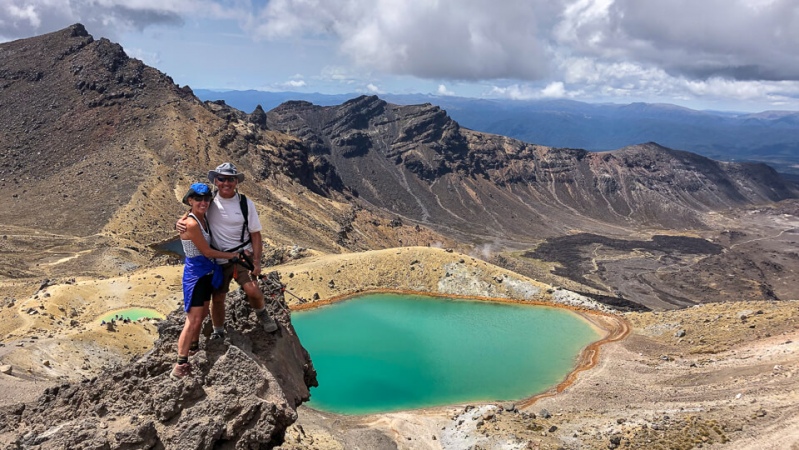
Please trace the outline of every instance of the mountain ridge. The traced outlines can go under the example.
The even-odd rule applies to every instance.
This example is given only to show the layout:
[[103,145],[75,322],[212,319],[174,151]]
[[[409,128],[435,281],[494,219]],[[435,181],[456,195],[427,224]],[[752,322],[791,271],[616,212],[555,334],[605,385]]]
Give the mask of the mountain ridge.
[[[567,99],[522,100],[475,99],[449,96],[380,94],[383,99],[396,104],[434,103],[442,108],[464,127],[488,133],[504,135],[527,142],[556,147],[583,148],[590,151],[605,151],[645,142],[654,141],[671,148],[689,151],[719,160],[731,161],[738,160],[767,162],[781,172],[799,174],[799,161],[795,156],[799,151],[799,143],[796,137],[799,132],[799,111],[767,111],[748,113],[726,111],[696,110],[676,105],[639,103],[624,104],[604,103],[586,103]],[[249,112],[259,103],[266,109],[271,109],[288,100],[303,100],[324,106],[336,105],[363,94],[348,94],[332,95],[289,92],[241,91],[216,91],[205,89],[196,89],[197,95],[204,100],[223,99],[233,106]]]
[[[764,164],[720,163],[691,153],[667,149],[655,143],[630,146],[611,152],[593,153],[578,149],[555,148],[525,143],[507,137],[485,134],[462,128],[439,107],[432,105],[393,105],[375,96],[362,96],[338,106],[318,106],[305,102],[288,102],[267,112],[267,127],[291,134],[308,143],[314,153],[328,156],[345,184],[372,204],[423,223],[444,224],[471,233],[483,213],[499,225],[499,233],[524,236],[524,229],[544,218],[561,218],[554,223],[569,223],[560,209],[569,210],[575,220],[603,222],[616,225],[634,223],[667,227],[688,223],[702,226],[696,212],[795,198],[798,191]],[[465,208],[459,198],[473,198],[476,206]],[[535,232],[547,234],[541,223]],[[503,210],[495,212],[479,204]],[[493,236],[487,227],[481,233]],[[436,187],[441,184],[448,186],[445,190]]]

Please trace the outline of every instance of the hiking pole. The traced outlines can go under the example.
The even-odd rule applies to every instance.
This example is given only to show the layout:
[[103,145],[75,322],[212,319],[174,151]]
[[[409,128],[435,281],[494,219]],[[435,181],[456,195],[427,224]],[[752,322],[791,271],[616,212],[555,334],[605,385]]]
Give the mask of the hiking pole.
[[[281,283],[272,281],[265,275],[259,273],[258,278],[262,280],[269,283],[273,285],[277,283],[280,287],[279,289],[281,293],[288,293],[297,299],[302,303],[307,301],[286,290],[284,285]],[[285,306],[284,306],[283,302],[277,302],[274,294],[270,295],[270,296],[274,302],[278,303],[281,308],[289,314],[290,314],[290,310]]]
[[[295,298],[301,302],[299,303],[304,303],[307,301],[306,300],[296,295],[289,291],[287,291],[285,286],[281,282],[280,285],[280,291],[283,293],[287,293]],[[264,275],[260,275],[261,278]]]
[[302,303],[305,303],[306,301],[306,300],[300,297],[299,297],[291,292],[286,290],[285,287],[281,289],[284,293],[288,293],[289,294],[298,300]]

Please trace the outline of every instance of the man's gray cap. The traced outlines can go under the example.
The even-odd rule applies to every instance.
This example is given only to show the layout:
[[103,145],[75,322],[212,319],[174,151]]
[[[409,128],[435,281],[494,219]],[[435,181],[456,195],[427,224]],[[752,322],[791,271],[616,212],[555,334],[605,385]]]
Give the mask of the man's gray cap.
[[209,171],[208,175],[208,179],[213,182],[219,176],[233,176],[237,177],[239,183],[243,182],[246,176],[242,173],[239,173],[236,168],[233,164],[228,162],[224,162],[213,170]]

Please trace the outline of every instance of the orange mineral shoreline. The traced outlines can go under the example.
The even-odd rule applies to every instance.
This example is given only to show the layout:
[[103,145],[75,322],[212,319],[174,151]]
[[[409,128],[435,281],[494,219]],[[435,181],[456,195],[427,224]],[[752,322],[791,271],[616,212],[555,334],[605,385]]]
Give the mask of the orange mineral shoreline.
[[600,350],[602,345],[622,340],[630,333],[631,329],[629,323],[621,317],[604,312],[580,310],[576,312],[593,323],[599,328],[605,330],[607,334],[605,337],[587,346],[580,354],[577,365],[574,370],[567,375],[565,379],[554,388],[519,402],[519,406],[523,407],[528,407],[532,405],[540,399],[554,396],[569,387],[576,380],[579,373],[591,369],[599,362]]
[[565,309],[572,311],[579,315],[591,325],[605,334],[603,338],[590,344],[580,353],[576,367],[555,387],[546,391],[520,401],[517,405],[523,408],[533,405],[537,400],[555,395],[562,392],[575,382],[579,373],[593,368],[599,360],[601,346],[624,339],[631,331],[630,325],[623,317],[609,313],[539,300],[523,300],[504,298],[469,296],[397,289],[370,289],[336,296],[326,299],[308,303],[291,305],[291,310],[297,311],[308,310],[332,304],[362,295],[381,293],[411,295],[484,301],[491,302],[542,306]]

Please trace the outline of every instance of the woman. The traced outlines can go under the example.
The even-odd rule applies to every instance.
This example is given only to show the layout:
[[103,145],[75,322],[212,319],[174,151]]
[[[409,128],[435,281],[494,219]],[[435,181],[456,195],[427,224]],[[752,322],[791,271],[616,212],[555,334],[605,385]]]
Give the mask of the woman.
[[214,262],[213,258],[236,259],[240,255],[232,252],[222,252],[210,248],[210,231],[206,218],[206,213],[213,196],[209,186],[203,183],[193,183],[183,198],[183,203],[192,207],[187,216],[195,219],[186,221],[186,230],[180,233],[181,242],[186,256],[183,277],[184,309],[187,313],[185,324],[178,341],[178,361],[171,374],[172,379],[180,379],[190,374],[191,366],[188,361],[189,354],[197,351],[199,346],[199,336],[203,320],[208,314],[212,291],[222,283],[222,268]]

